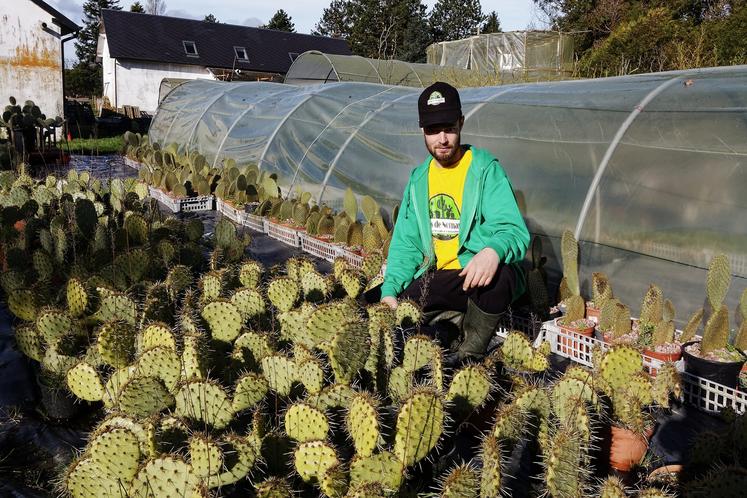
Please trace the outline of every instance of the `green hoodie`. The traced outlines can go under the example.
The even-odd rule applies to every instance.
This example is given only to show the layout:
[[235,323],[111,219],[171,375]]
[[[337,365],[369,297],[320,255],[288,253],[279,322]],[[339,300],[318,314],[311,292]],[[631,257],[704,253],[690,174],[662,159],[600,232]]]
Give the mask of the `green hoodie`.
[[[524,278],[519,264],[524,258],[530,237],[516,202],[510,182],[498,161],[487,151],[467,145],[472,151],[472,161],[465,180],[460,222],[458,258],[463,269],[475,254],[487,246],[494,249],[503,263],[514,265],[518,273],[517,284],[513,294],[514,300],[524,292]],[[381,295],[396,297],[413,281],[435,263],[428,204],[429,200],[428,170],[432,158],[430,154],[423,163],[412,171],[404,193],[389,249],[385,278],[381,288]]]

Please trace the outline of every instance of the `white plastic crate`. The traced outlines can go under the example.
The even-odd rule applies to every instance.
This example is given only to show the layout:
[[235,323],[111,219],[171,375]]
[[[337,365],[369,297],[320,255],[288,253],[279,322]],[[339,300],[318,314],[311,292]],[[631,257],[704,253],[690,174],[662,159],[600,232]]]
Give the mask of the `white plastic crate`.
[[213,210],[214,202],[214,196],[199,196],[179,199],[173,198],[164,192],[159,190],[157,199],[169,208],[173,213],[205,211]]
[[214,196],[210,195],[208,196],[199,196],[180,199],[177,200],[180,206],[179,210],[184,212],[207,211],[214,210]]
[[263,233],[267,233],[268,231],[267,227],[268,223],[263,217],[254,214],[246,213],[244,219],[244,226],[246,226],[252,230]]
[[305,252],[322,259],[331,262],[339,255],[339,248],[332,243],[324,242],[305,233],[300,233],[299,235],[301,248]]
[[338,251],[338,256],[342,256],[351,266],[358,269],[362,268],[363,257],[338,245],[337,247]]
[[245,213],[241,210],[235,208],[221,199],[216,197],[216,210],[233,221],[238,224],[243,225],[244,217]]
[[123,156],[125,165],[129,167],[134,169],[139,170],[142,168],[142,163],[141,163],[126,156]]
[[[683,383],[683,396],[684,401],[706,412],[715,413],[726,407],[732,407],[737,413],[744,413],[747,409],[747,393],[710,381],[683,371],[683,363],[681,359],[676,365],[680,372]],[[535,348],[543,341],[549,342],[553,353],[566,357],[577,363],[592,367],[592,349],[596,346],[602,351],[609,349],[610,345],[598,339],[566,333],[551,320],[543,324],[540,333],[535,341]],[[660,369],[664,362],[646,355],[642,354],[643,365],[646,370],[651,372]]]
[[747,393],[719,384],[685,372],[681,372],[684,401],[706,412],[713,413],[719,412],[726,407],[731,407],[736,412],[741,414],[747,412]]
[[267,222],[267,233],[270,237],[285,243],[293,247],[299,247],[300,245],[299,231],[273,222]]

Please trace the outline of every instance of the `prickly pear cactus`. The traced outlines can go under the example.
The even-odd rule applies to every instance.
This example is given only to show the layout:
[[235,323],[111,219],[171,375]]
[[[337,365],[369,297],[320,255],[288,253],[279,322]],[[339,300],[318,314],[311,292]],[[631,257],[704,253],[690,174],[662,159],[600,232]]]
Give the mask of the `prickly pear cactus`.
[[478,498],[479,494],[479,487],[480,479],[479,474],[476,469],[468,465],[459,465],[453,469],[442,482],[440,497],[445,498]]
[[346,420],[346,425],[348,432],[353,440],[356,450],[356,454],[362,457],[370,457],[378,445],[380,437],[380,425],[378,413],[378,401],[367,393],[357,393],[351,401]]
[[469,365],[459,370],[454,376],[450,385],[445,399],[451,403],[457,419],[463,417],[484,404],[489,400],[492,387],[492,382],[487,372],[483,367],[475,365]]
[[236,305],[226,300],[218,300],[209,303],[203,308],[201,314],[208,324],[213,338],[225,342],[230,342],[238,337],[244,321],[240,312]]
[[294,453],[294,466],[300,477],[307,482],[318,482],[329,468],[339,464],[335,450],[327,443],[323,441],[309,441],[299,444]]
[[482,471],[480,477],[479,496],[485,498],[500,495],[502,481],[503,471],[502,467],[504,458],[502,445],[498,439],[491,434],[487,434],[482,441],[480,453],[483,465]]
[[325,439],[329,430],[329,424],[326,415],[321,411],[307,404],[298,402],[291,405],[286,412],[284,419],[285,432],[288,436],[297,441],[304,442]]
[[403,402],[402,407],[397,417],[394,447],[393,452],[397,458],[407,466],[413,465],[425,457],[436,445],[443,431],[444,419],[444,402],[434,389],[426,388],[421,388],[413,391],[409,397]]
[[102,401],[104,393],[104,386],[98,373],[94,367],[84,361],[82,361],[68,371],[66,375],[67,386],[72,393],[79,398],[88,401]]
[[267,295],[271,303],[281,312],[286,312],[292,309],[299,298],[301,293],[301,287],[294,279],[285,277],[280,277],[273,280],[268,286]]
[[232,404],[224,390],[218,384],[208,381],[193,380],[185,383],[180,387],[175,396],[176,406],[175,411],[176,415],[207,424],[218,429],[224,428],[233,418]]

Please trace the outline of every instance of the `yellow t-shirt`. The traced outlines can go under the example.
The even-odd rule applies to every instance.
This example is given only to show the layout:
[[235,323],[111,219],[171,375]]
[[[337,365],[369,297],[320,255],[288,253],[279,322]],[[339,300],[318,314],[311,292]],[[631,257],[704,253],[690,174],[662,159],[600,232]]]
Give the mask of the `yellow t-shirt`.
[[461,265],[457,257],[459,242],[459,232],[463,190],[466,176],[472,160],[471,150],[467,150],[458,163],[448,168],[441,167],[435,160],[431,160],[429,171],[429,212],[433,242],[436,258],[437,269],[461,269]]

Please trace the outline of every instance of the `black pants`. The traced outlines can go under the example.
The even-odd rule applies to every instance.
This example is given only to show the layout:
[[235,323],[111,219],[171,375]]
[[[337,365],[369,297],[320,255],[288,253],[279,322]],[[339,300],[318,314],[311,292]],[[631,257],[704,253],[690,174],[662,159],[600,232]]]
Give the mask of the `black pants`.
[[[512,294],[516,278],[516,272],[512,266],[501,263],[492,280],[485,287],[474,287],[465,292],[463,288],[464,277],[459,276],[460,270],[437,270],[429,271],[412,282],[400,295],[397,299],[410,299],[422,306],[423,312],[436,311],[456,311],[465,312],[467,308],[467,300],[471,299],[481,311],[491,314],[498,314],[504,312],[512,302]],[[366,292],[364,299],[370,303],[378,302],[381,297],[380,285]]]

